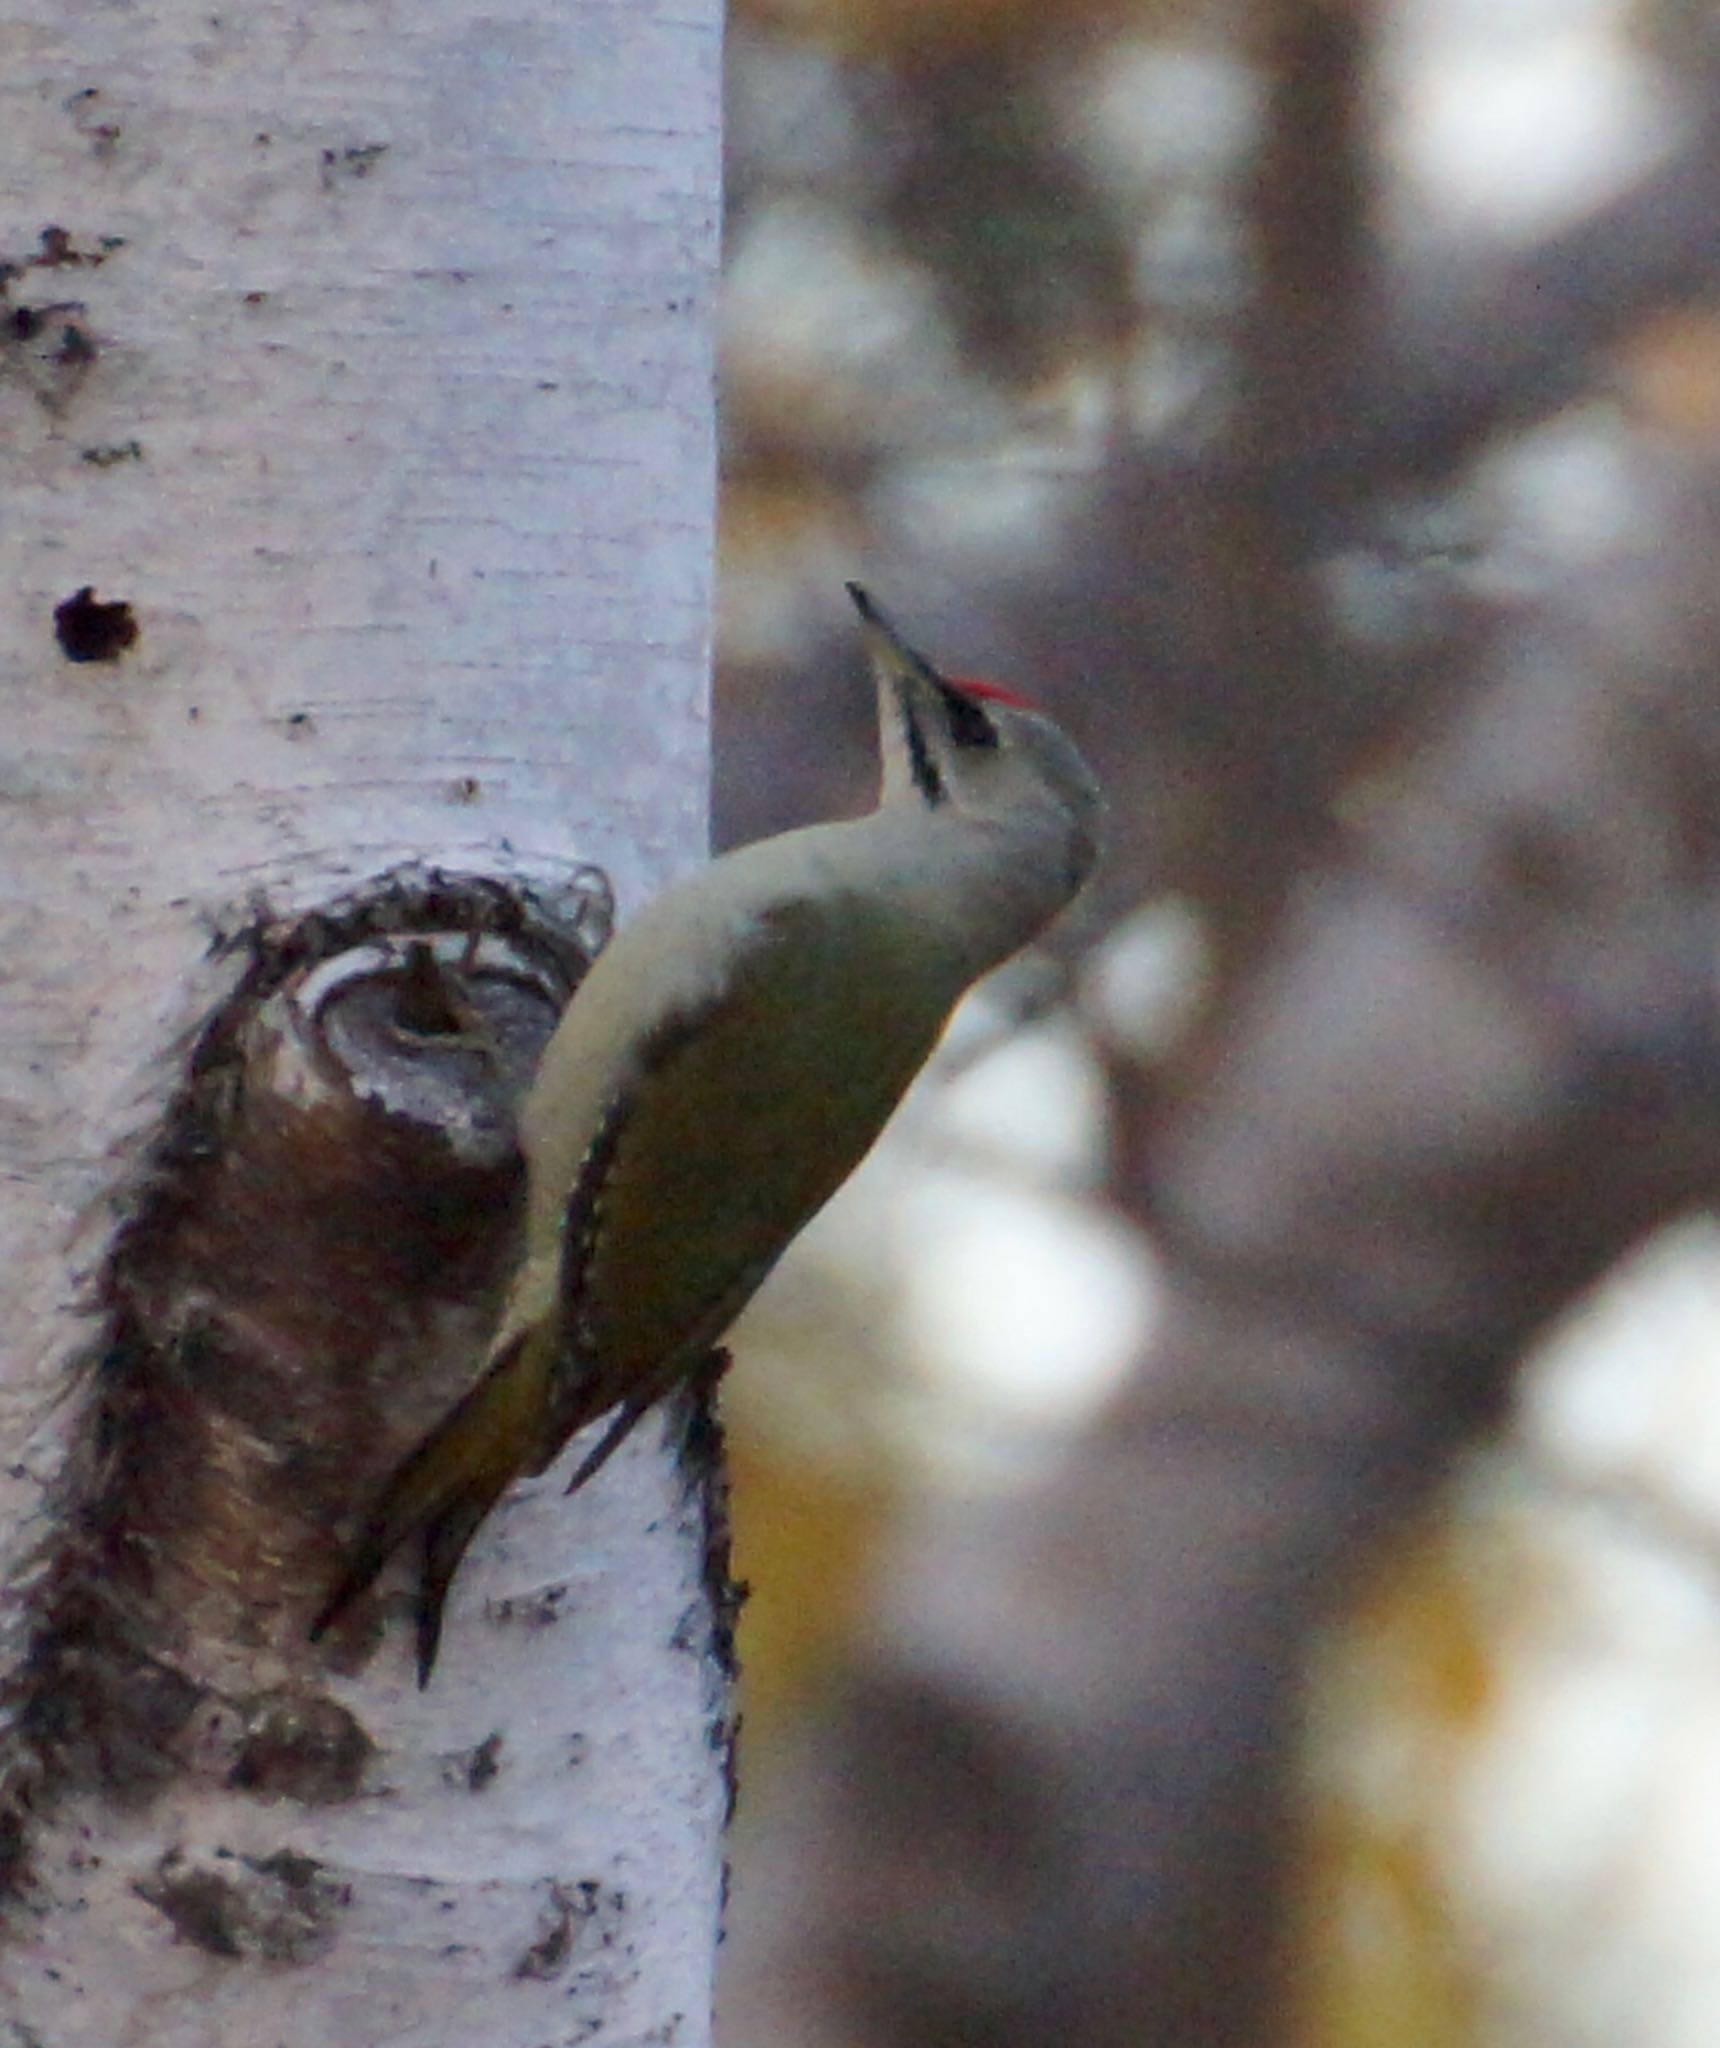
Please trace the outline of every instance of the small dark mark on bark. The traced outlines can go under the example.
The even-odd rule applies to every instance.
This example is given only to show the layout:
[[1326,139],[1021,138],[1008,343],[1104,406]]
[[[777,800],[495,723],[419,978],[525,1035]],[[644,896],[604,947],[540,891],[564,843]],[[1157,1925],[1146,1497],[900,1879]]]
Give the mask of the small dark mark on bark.
[[265,1799],[291,1799],[307,1804],[335,1804],[355,1796],[375,1748],[366,1730],[347,1709],[323,1693],[282,1689],[238,1703],[244,1729],[227,1784]]
[[499,1775],[504,1740],[500,1731],[493,1732],[469,1750],[458,1753],[449,1759],[443,1773],[445,1783],[457,1788],[461,1786],[475,1794],[486,1790]]
[[31,268],[48,270],[72,267],[99,268],[116,249],[125,246],[125,237],[112,235],[99,237],[94,249],[78,247],[70,231],[57,224],[48,224],[39,231],[37,249],[27,256],[0,263],[0,276],[7,280],[18,278]]
[[[721,1755],[725,1798],[725,1827],[733,1815],[738,1795],[738,1751],[740,1716],[729,1707],[740,1670],[736,1628],[749,1588],[733,1576],[732,1529],[724,1433],[717,1408],[717,1394],[731,1361],[729,1352],[718,1348],[688,1386],[679,1464],[688,1495],[696,1500],[704,1523],[702,1590],[710,1626],[704,1647],[719,1679],[707,1732],[709,1746]],[[676,1647],[692,1647],[692,1638],[683,1641],[683,1630],[691,1615],[676,1630]]]
[[235,1959],[242,1953],[232,1924],[236,1916],[233,1889],[226,1874],[186,1867],[181,1852],[175,1850],[163,1858],[152,1878],[137,1883],[137,1894],[164,1914],[180,1938],[209,1954]]
[[58,344],[51,357],[52,361],[65,368],[85,368],[95,360],[99,352],[97,346],[84,329],[70,321],[62,325]]
[[99,88],[85,87],[71,94],[62,102],[63,110],[71,116],[74,126],[91,142],[93,153],[99,157],[110,156],[123,131],[117,123],[97,121],[88,119],[103,96]]
[[600,1902],[600,1886],[590,1879],[569,1885],[553,1880],[548,1886],[548,1901],[540,1913],[538,1934],[516,1962],[511,1973],[516,1980],[551,1980],[565,1969],[580,1930],[598,1914]]
[[[0,345],[10,350],[9,365],[46,411],[56,414],[66,407],[100,353],[98,344],[82,320],[86,310],[81,301],[8,305],[0,319]],[[0,262],[0,301],[8,298],[12,285],[40,258],[32,257],[22,262]],[[99,256],[76,260],[98,262]]]
[[487,1601],[485,1610],[488,1617],[499,1625],[508,1625],[517,1620],[533,1630],[555,1626],[562,1618],[561,1609],[569,1590],[565,1584],[556,1584],[538,1590],[529,1596],[505,1598]]
[[95,468],[106,469],[128,461],[143,461],[144,451],[139,440],[133,439],[123,443],[86,447],[80,451],[80,459]]
[[218,1849],[204,1862],[175,1847],[160,1859],[153,1874],[135,1885],[136,1894],[162,1913],[178,1937],[209,1954],[232,1960],[251,1958],[281,1964],[305,1964],[325,1953],[335,1940],[335,1916],[351,1903],[351,1886],[329,1877],[320,1862],[287,1849],[263,1858],[243,1857]]
[[689,1385],[679,1464],[688,1493],[698,1497],[704,1518],[704,1586],[712,1617],[710,1650],[725,1680],[732,1682],[740,1676],[735,1631],[749,1588],[732,1576],[732,1536],[724,1432],[716,1405],[718,1390],[732,1362],[729,1352],[718,1349]]
[[57,224],[42,227],[39,236],[39,253],[30,260],[32,267],[47,268],[76,267],[81,266],[98,267],[105,262],[111,247],[120,246],[123,238],[105,238],[95,251],[80,250],[76,247],[69,231]]
[[54,609],[55,635],[66,658],[74,663],[111,662],[136,643],[140,632],[129,602],[121,600],[103,602],[96,599],[93,586],[85,585]]
[[340,149],[326,148],[321,151],[321,182],[324,190],[330,190],[339,179],[361,180],[368,177],[391,146],[387,143],[365,143]]

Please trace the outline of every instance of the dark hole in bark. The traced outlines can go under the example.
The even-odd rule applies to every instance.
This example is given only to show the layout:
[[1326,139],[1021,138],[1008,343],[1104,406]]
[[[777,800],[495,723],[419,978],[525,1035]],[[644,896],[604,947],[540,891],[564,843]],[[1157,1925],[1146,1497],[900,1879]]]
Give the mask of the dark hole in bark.
[[84,586],[54,609],[55,633],[64,655],[73,662],[114,661],[137,641],[139,629],[130,605],[126,600],[103,602],[97,599],[92,585]]

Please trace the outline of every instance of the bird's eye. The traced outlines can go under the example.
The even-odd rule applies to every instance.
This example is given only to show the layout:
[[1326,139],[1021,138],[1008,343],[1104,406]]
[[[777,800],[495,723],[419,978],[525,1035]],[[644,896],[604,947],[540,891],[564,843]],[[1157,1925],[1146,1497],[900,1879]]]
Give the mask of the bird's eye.
[[975,699],[940,681],[939,690],[951,743],[960,748],[995,749],[999,742],[997,727],[983,706]]

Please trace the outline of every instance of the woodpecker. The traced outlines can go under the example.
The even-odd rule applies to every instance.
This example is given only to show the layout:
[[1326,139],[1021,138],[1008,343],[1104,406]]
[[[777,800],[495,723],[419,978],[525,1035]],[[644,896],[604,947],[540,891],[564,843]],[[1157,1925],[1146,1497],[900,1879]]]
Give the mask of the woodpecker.
[[878,690],[881,798],[869,816],[791,831],[730,852],[650,904],[597,959],[550,1039],[519,1119],[528,1182],[525,1246],[480,1377],[389,1478],[311,1634],[319,1637],[411,1536],[423,1546],[416,1614],[418,1684],[426,1684],[436,1658],[446,1591],[470,1539],[511,1479],[544,1470],[577,1429],[610,1418],[566,1490],[590,1479],[649,1408],[699,1367],[799,1231],[867,1153],[969,986],[1032,939],[1078,892],[1097,858],[1102,799],[1070,738],[1024,700],[994,686],[942,675],[908,646],[859,585],[849,584]]

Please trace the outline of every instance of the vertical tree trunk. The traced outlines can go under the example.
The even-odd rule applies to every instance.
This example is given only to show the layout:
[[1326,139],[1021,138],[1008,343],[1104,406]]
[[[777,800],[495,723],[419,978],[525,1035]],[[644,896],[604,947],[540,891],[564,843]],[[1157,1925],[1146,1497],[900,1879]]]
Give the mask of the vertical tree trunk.
[[0,1317],[0,1505],[5,1723],[0,1729],[0,2014],[40,2046],[436,2041],[704,2040],[718,1906],[724,1750],[721,1508],[653,1433],[571,1503],[552,1472],[502,1505],[455,1585],[440,1666],[422,1695],[411,1684],[410,1633],[387,1598],[325,1651],[304,1634],[367,1490],[474,1366],[517,1215],[510,1105],[604,918],[603,870],[625,910],[702,854],[712,466],[710,311],[717,203],[718,9],[585,0],[122,9],[88,0],[21,0],[0,89]]

